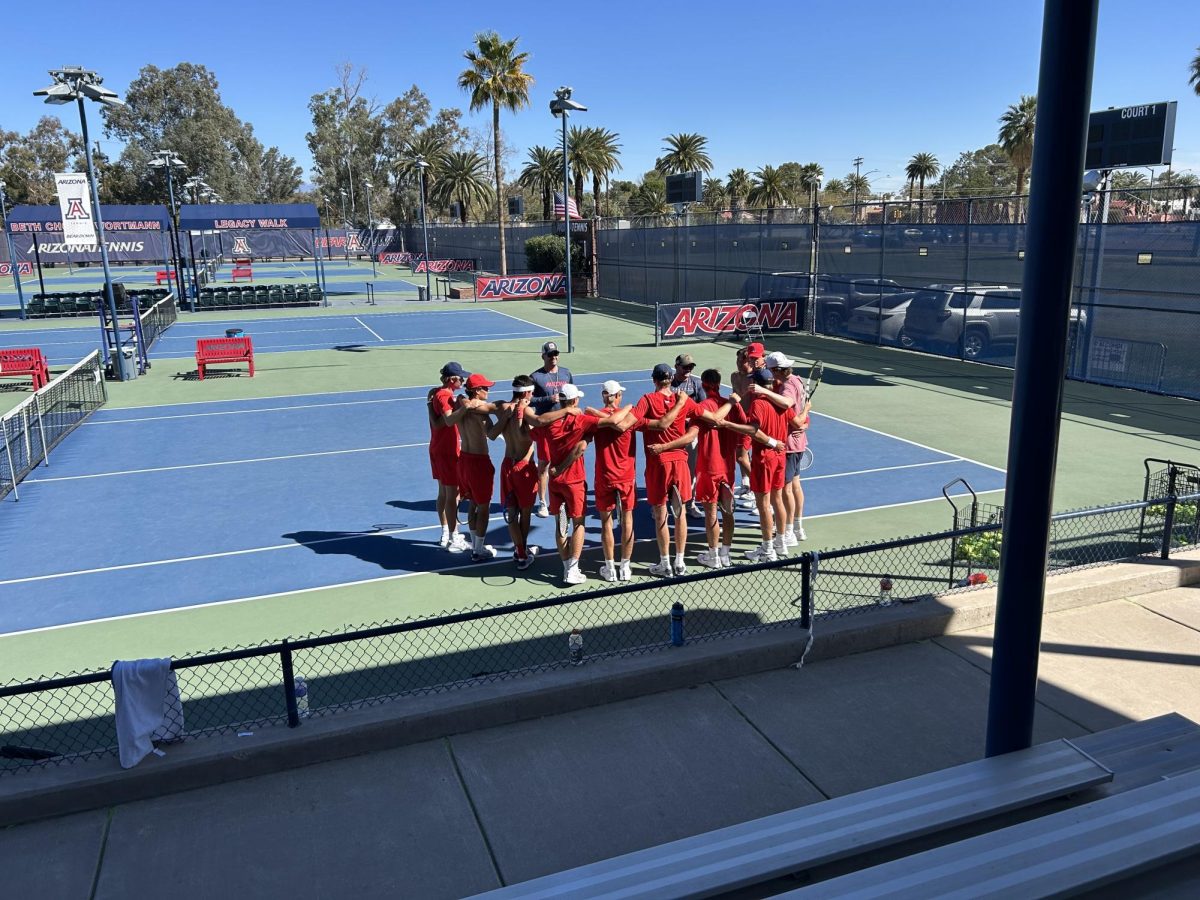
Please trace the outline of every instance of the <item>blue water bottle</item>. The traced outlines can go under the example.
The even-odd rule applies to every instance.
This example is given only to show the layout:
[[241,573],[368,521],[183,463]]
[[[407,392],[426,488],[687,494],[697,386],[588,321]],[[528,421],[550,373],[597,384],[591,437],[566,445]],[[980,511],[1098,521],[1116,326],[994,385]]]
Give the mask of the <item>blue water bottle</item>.
[[670,639],[673,646],[683,646],[684,642],[684,622],[685,610],[681,602],[676,601],[671,607],[670,620]]

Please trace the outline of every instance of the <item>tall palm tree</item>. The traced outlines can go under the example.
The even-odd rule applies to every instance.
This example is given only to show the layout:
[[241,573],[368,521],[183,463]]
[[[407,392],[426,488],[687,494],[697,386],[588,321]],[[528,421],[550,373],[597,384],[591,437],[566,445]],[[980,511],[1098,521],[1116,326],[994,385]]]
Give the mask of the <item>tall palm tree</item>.
[[1190,74],[1189,83],[1193,88],[1196,94],[1200,97],[1200,47],[1197,47],[1197,54],[1193,59],[1190,65]]
[[870,195],[871,188],[868,176],[850,173],[842,181],[846,191],[854,197],[853,219],[856,224],[859,220],[859,204],[862,199]]
[[809,193],[810,197],[816,197],[815,190],[820,183],[823,176],[823,168],[820,164],[813,162],[804,164],[801,168],[801,182],[804,187]]
[[1186,220],[1188,213],[1188,206],[1191,198],[1200,184],[1200,180],[1192,173],[1186,172],[1176,175],[1174,181],[1175,185],[1180,191],[1183,201],[1182,214]]
[[487,160],[482,154],[472,151],[453,151],[446,156],[434,194],[435,202],[446,207],[455,200],[461,204],[460,221],[466,223],[473,203],[485,204],[492,199],[492,189],[488,182]]
[[552,214],[552,193],[560,181],[562,170],[561,151],[543,146],[536,145],[528,150],[528,160],[516,181],[520,185],[539,192],[542,200],[544,221],[550,221]]
[[1022,95],[1018,104],[1010,105],[1000,119],[999,142],[1017,172],[1016,189],[1018,208],[1018,222],[1023,218],[1020,212],[1021,196],[1024,190],[1025,175],[1031,165],[1036,117],[1037,97],[1029,95]]
[[697,133],[679,133],[664,137],[666,154],[658,160],[657,168],[665,174],[679,174],[695,171],[706,173],[710,172],[712,168],[711,160],[707,152],[708,139]]
[[570,165],[574,197],[576,205],[582,215],[584,178],[592,152],[592,129],[579,126],[571,126],[568,135],[568,157]]
[[592,133],[589,142],[589,151],[588,170],[592,176],[595,216],[601,215],[600,194],[602,181],[607,182],[611,174],[621,168],[619,160],[620,153],[619,134],[600,127],[590,129]]
[[463,53],[470,66],[459,75],[458,84],[460,88],[470,92],[470,110],[477,111],[491,104],[494,147],[493,157],[496,198],[496,215],[499,239],[499,260],[501,277],[507,274],[504,219],[500,206],[502,194],[500,111],[502,107],[514,113],[529,104],[529,90],[534,78],[523,70],[529,58],[528,52],[516,52],[517,38],[505,41],[495,31],[478,33],[475,38],[475,48]]
[[445,136],[429,128],[415,137],[408,146],[408,153],[396,163],[397,177],[410,179],[411,183],[420,184],[416,160],[421,159],[428,163],[423,180],[425,195],[420,198],[423,202],[428,203],[446,160],[448,149]]
[[726,194],[735,213],[740,212],[742,203],[748,196],[753,186],[753,181],[749,173],[743,168],[736,168],[729,173],[726,185]]
[[774,208],[788,204],[792,198],[788,190],[786,178],[777,167],[766,165],[754,173],[754,185],[749,194],[748,199],[752,206],[765,207],[767,211],[767,221],[772,222]]
[[926,179],[935,177],[940,170],[940,163],[932,153],[922,152],[914,155],[907,164],[905,171],[910,183],[910,202],[911,204],[912,183],[914,179],[919,180],[919,195],[921,200],[920,211],[920,221],[923,222],[923,207],[925,183]]
[[715,211],[723,209],[726,203],[726,193],[724,184],[719,178],[706,178],[703,183],[703,202],[710,209]]

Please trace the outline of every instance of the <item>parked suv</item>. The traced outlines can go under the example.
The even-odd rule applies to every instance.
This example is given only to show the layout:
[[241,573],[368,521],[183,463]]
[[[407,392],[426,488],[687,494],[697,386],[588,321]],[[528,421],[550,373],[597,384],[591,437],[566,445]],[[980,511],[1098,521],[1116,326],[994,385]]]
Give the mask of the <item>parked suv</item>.
[[917,292],[907,307],[899,338],[902,344],[945,352],[961,353],[967,359],[980,359],[992,346],[1016,344],[1019,321],[1020,291],[1003,285],[967,287],[958,286],[947,290],[922,290]]
[[[857,277],[817,275],[816,326],[818,331],[828,334],[845,334],[853,310],[859,307],[877,303],[882,297],[886,302],[902,295],[906,299],[914,293],[893,280],[874,277]],[[763,299],[799,299],[803,310],[808,296],[810,277],[807,273],[780,272],[761,276],[752,275],[747,278],[744,287],[744,296],[753,297],[760,293]]]

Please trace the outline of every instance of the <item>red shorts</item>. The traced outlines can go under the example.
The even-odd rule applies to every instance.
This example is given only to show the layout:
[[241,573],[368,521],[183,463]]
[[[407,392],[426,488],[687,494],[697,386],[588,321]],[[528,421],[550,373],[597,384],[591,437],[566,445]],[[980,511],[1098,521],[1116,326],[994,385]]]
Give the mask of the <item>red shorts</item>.
[[698,503],[708,504],[722,501],[720,485],[732,486],[733,482],[731,473],[716,474],[711,472],[701,471],[697,473],[695,485],[695,498]]
[[429,452],[432,475],[435,480],[444,485],[455,486],[459,485],[458,466],[459,457],[456,451],[454,455],[436,452],[431,448]]
[[647,461],[645,473],[648,501],[653,506],[660,506],[666,504],[669,489],[672,484],[678,489],[681,501],[686,503],[691,500],[691,477],[686,458],[662,460],[661,458],[653,458]]
[[469,500],[478,506],[490,506],[494,487],[495,468],[487,454],[476,454],[463,452],[460,456],[458,468],[460,492],[463,498]]
[[750,472],[750,485],[753,492],[757,494],[764,494],[776,490],[782,490],[785,483],[785,453],[781,450],[774,450],[767,448],[761,448],[754,456],[751,461]]
[[549,503],[549,510],[552,515],[557,515],[561,507],[565,506],[567,514],[572,519],[583,518],[586,510],[586,485],[583,481],[565,484],[559,483],[552,479],[548,483]]
[[601,512],[607,512],[615,509],[618,495],[623,510],[632,510],[636,502],[635,486],[633,481],[611,484],[597,480],[595,488],[595,502],[597,510]]
[[501,500],[506,507],[529,510],[534,505],[538,490],[537,465],[531,461],[516,461],[505,457],[500,470]]

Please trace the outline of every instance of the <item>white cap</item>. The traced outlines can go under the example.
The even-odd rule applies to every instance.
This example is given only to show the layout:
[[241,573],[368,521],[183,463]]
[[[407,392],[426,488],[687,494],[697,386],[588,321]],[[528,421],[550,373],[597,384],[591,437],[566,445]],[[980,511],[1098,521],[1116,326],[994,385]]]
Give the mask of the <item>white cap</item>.
[[602,385],[602,392],[612,395],[619,393],[623,393],[625,389],[617,380],[607,380]]
[[573,384],[568,383],[562,386],[559,391],[559,396],[564,399],[571,400],[582,398],[584,394],[580,389]]
[[765,362],[766,368],[790,368],[794,366],[795,361],[789,358],[784,353],[775,351],[767,355]]

